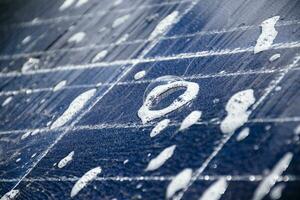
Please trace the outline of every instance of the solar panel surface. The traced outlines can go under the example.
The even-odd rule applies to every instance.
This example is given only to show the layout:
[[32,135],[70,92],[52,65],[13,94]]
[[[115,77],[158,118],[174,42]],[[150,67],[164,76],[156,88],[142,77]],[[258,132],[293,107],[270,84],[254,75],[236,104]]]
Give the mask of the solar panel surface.
[[[0,193],[3,199],[232,199],[299,199],[300,171],[299,143],[300,125],[299,112],[300,89],[299,72],[300,48],[299,37],[300,1],[292,0],[273,1],[267,0],[213,0],[209,1],[187,0],[114,0],[55,0],[51,1],[41,0],[0,0],[0,104]],[[186,84],[179,87],[169,88],[151,100],[150,110],[163,110],[171,107],[173,101],[180,103],[194,94],[195,98],[169,112],[143,123],[138,113],[145,101],[155,90],[171,84]],[[191,126],[181,131],[182,122],[192,111],[200,111],[186,120]],[[260,37],[266,47],[262,52],[254,53]],[[274,19],[279,16],[273,25],[266,24],[266,20]],[[199,87],[199,92],[189,87],[192,82]],[[155,126],[166,118],[160,127]],[[189,90],[189,95],[179,97]],[[154,126],[157,132],[153,135]]]

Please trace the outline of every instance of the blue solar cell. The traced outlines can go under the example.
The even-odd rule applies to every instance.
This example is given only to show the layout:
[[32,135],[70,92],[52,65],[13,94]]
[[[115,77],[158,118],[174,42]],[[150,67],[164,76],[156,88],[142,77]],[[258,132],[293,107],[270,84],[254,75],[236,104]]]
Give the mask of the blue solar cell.
[[[155,0],[117,0],[113,1],[81,0],[30,0],[25,3],[20,0],[1,0],[0,8],[0,194],[5,199],[202,199],[299,199],[300,152],[299,83],[299,26],[299,1],[287,0],[279,1],[255,0],[251,1],[237,0],[218,1],[178,0],[163,1]],[[162,114],[146,123],[142,123],[141,108],[152,91],[166,86],[170,87],[151,100],[150,110],[162,110],[169,107],[177,99],[176,109]],[[199,86],[199,92],[194,88],[179,86],[172,88],[171,84],[192,83]],[[265,48],[260,53],[255,53],[260,40]],[[181,106],[177,106],[194,94],[196,98]],[[201,117],[196,119],[193,111],[200,111]],[[182,131],[183,125],[191,126]],[[159,130],[153,137],[153,130]]]

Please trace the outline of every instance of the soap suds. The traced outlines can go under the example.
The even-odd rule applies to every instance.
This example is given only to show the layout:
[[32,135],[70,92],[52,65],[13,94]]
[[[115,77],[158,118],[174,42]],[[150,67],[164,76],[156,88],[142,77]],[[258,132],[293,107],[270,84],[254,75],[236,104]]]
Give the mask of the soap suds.
[[168,199],[172,198],[175,194],[177,192],[185,188],[189,183],[192,177],[192,169],[187,168],[187,169],[182,170],[170,183],[167,188],[166,194],[166,198]]
[[21,71],[23,73],[24,73],[31,70],[37,69],[39,65],[40,60],[36,58],[29,58],[23,65]]
[[23,140],[30,136],[31,132],[32,131],[28,131],[21,136],[21,140]]
[[253,200],[261,200],[269,193],[271,189],[276,183],[279,178],[288,167],[293,157],[293,154],[289,152],[290,153],[286,153],[277,163],[273,168],[269,174],[262,180],[257,188],[254,193]]
[[68,122],[73,119],[73,118],[86,104],[94,95],[96,93],[96,89],[91,89],[81,94],[73,100],[65,112],[51,125],[51,129],[60,127],[64,125]]
[[277,88],[276,86],[274,90],[277,91],[279,91],[283,88],[281,86],[277,86]]
[[175,11],[173,12],[167,16],[162,20],[160,22],[152,32],[150,36],[149,37],[150,40],[152,40],[164,34],[170,29],[171,25],[175,24],[178,20],[179,16],[179,12],[177,11]]
[[250,130],[247,126],[246,128],[243,128],[238,135],[236,139],[237,141],[241,141],[245,139],[247,136],[248,138],[249,132],[250,134]]
[[75,7],[79,7],[87,3],[88,3],[89,0],[78,0],[75,6]]
[[232,96],[229,100],[226,106],[225,110],[227,111],[227,115],[223,121],[221,123],[220,127],[222,132],[225,133],[233,133],[237,129],[246,123],[250,114],[251,114],[251,111],[248,111],[248,108],[252,105],[253,105],[255,101],[254,92],[252,89],[247,89],[249,90],[244,90],[237,93]]
[[272,62],[280,58],[282,56],[279,54],[276,54],[272,55],[269,59],[270,62]]
[[296,135],[300,135],[300,123],[294,130],[294,132]]
[[275,186],[274,187],[271,191],[270,194],[271,199],[273,200],[277,200],[281,198],[283,190],[284,190],[285,186],[285,184],[279,184]]
[[116,28],[121,25],[125,23],[130,17],[130,15],[128,14],[123,16],[122,16],[118,18],[113,22],[112,27],[112,28]]
[[179,131],[181,131],[187,129],[193,125],[198,122],[201,117],[202,113],[201,111],[194,111],[192,112],[183,120],[179,129]]
[[65,0],[61,6],[59,8],[60,11],[62,11],[70,7],[75,1],[76,0]]
[[220,179],[213,183],[203,194],[199,199],[200,200],[219,200],[225,192],[228,186],[228,183],[226,182],[226,178],[220,178]]
[[159,168],[170,158],[171,158],[175,150],[176,146],[177,145],[173,145],[169,147],[168,147],[162,151],[159,155],[151,160],[148,165],[145,171],[153,171]]
[[73,160],[74,152],[73,150],[72,152],[71,152],[65,157],[61,160],[60,161],[58,164],[58,168],[63,168]]
[[103,50],[101,51],[95,55],[96,56],[92,59],[92,63],[98,62],[99,61],[105,57],[108,53],[108,51],[107,50]]
[[39,129],[37,129],[33,131],[31,133],[32,137],[33,136],[39,133]]
[[126,42],[129,37],[129,34],[125,34],[121,36],[116,42],[117,46],[118,45],[125,42],[125,40]]
[[150,137],[154,137],[161,133],[161,131],[163,131],[166,127],[167,129],[167,127],[170,122],[170,120],[169,119],[165,119],[159,122],[158,123],[152,130],[150,134]]
[[21,43],[24,45],[25,44],[26,44],[31,41],[31,36],[26,36],[22,41]]
[[273,42],[276,37],[278,33],[275,28],[275,25],[278,20],[279,20],[280,16],[275,16],[273,17],[268,19],[262,22],[261,26],[262,30],[262,31],[258,39],[254,48],[254,52],[255,54],[268,49],[272,46]]
[[47,127],[53,122],[51,120],[47,122],[46,125]]
[[8,192],[3,196],[2,196],[0,200],[14,200],[17,196],[19,194],[19,190],[12,190]]
[[137,72],[134,76],[134,79],[137,80],[141,79],[146,75],[146,71],[145,70]]
[[61,89],[66,85],[67,81],[65,80],[60,81],[57,85],[56,83],[56,85],[53,89],[54,92],[60,90]]
[[2,106],[3,107],[7,105],[12,101],[13,97],[11,96],[9,97],[8,97],[3,101]]
[[123,163],[124,165],[128,163],[130,161],[127,159],[123,161]]
[[[199,86],[197,83],[185,81],[177,81],[169,83],[162,85],[160,85],[156,87],[149,93],[144,102],[142,106],[138,111],[138,115],[142,122],[144,124],[154,119],[160,118],[161,117],[176,110],[177,109],[189,103],[194,99],[197,97],[199,90]],[[167,107],[159,110],[149,110],[152,106],[154,100],[156,99],[161,95],[172,89],[178,88],[182,88],[182,86],[186,88],[185,92],[181,95],[175,100]]]
[[76,33],[69,38],[68,41],[69,43],[74,42],[75,43],[79,43],[85,38],[86,34],[83,32],[79,32],[77,33]]
[[113,6],[117,6],[121,4],[123,1],[124,0],[115,0],[114,4],[113,5]]
[[95,179],[97,178],[97,177],[102,171],[101,167],[97,167],[92,169],[87,172],[76,182],[71,191],[71,195],[70,193],[71,198],[75,197],[84,187]]

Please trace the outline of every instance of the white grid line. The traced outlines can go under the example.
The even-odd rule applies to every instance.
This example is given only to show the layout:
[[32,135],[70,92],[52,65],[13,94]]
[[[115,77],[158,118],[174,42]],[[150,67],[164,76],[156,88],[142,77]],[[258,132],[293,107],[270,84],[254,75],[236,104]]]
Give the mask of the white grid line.
[[[14,28],[27,27],[41,25],[49,24],[53,24],[71,20],[88,18],[93,17],[100,17],[107,13],[106,11],[96,11],[98,12],[93,11],[95,12],[79,15],[72,15],[60,16],[51,18],[34,20],[21,22],[14,23],[10,24],[6,24],[0,25],[0,29],[7,29]],[[112,12],[126,12],[151,8],[165,6],[171,5],[182,4],[186,3],[193,2],[193,0],[183,0],[179,1],[173,1],[158,3],[146,5],[142,5],[137,7],[128,8],[124,8],[112,10]]]
[[[65,48],[59,49],[55,49],[43,51],[30,52],[26,53],[19,53],[7,55],[0,55],[0,60],[15,59],[22,58],[26,58],[45,55],[49,55],[54,53],[75,52],[79,51],[95,49],[99,48],[112,47],[123,45],[129,45],[133,44],[144,43],[153,41],[153,39],[149,38],[147,39],[138,39],[130,41],[119,42],[108,44],[89,45],[80,47]],[[259,25],[252,25],[250,26],[242,26],[225,29],[206,31],[201,31],[189,34],[181,35],[168,36],[164,36],[160,37],[160,41],[167,40],[175,40],[177,39],[191,37],[208,35],[221,34],[233,32],[238,31],[244,31],[256,28],[259,28]],[[300,21],[296,20],[290,20],[292,21],[278,22],[277,26],[275,27],[294,25],[300,24]]]
[[[124,60],[120,60],[109,62],[102,62],[86,64],[78,65],[66,65],[58,66],[54,68],[40,69],[29,71],[25,73],[16,72],[0,73],[0,77],[14,77],[28,75],[32,75],[50,73],[62,71],[80,70],[96,68],[99,68],[115,66],[134,65],[144,63],[149,63],[167,61],[195,58],[214,56],[230,55],[249,52],[253,52],[254,48],[253,46],[245,48],[226,49],[222,49],[215,51],[203,51],[188,53],[182,53],[174,55],[168,56],[161,56],[145,58],[141,58]],[[280,43],[274,44],[267,50],[276,50],[283,49],[300,48],[300,40],[295,42],[285,43]]]
[[[101,123],[103,124],[87,125],[80,125],[72,127],[70,126],[66,126],[58,128],[52,129],[45,127],[28,129],[12,130],[0,131],[0,136],[3,135],[16,134],[20,134],[28,132],[43,133],[55,132],[68,130],[71,131],[80,131],[85,130],[87,131],[92,130],[113,129],[130,129],[151,128],[153,127],[157,124],[155,123],[142,124],[138,123],[117,123],[113,124]],[[281,123],[296,122],[300,122],[300,116],[294,116],[296,117],[291,117],[269,118],[258,118],[250,119],[246,122],[247,124],[252,123]],[[202,121],[195,123],[198,125],[219,125],[220,123],[220,119],[215,119],[215,117],[213,121]],[[168,125],[169,127],[174,126],[180,126],[182,122],[172,122]]]
[[[27,94],[29,95],[34,93],[45,92],[58,92],[64,90],[82,89],[87,88],[95,88],[103,86],[109,86],[113,84],[111,83],[96,83],[98,84],[93,84],[75,85],[65,86],[57,90],[54,90],[55,86],[51,87],[39,88],[23,88],[19,90],[12,90],[4,91],[0,92],[0,96],[6,96],[23,94]],[[285,71],[284,67],[285,68],[289,66],[284,66],[274,69],[257,70],[239,71],[230,73],[222,72],[210,74],[197,74],[189,76],[181,76],[182,79],[187,80],[195,80],[212,78],[231,77],[232,77],[257,74],[266,74],[279,73]],[[133,85],[149,83],[158,81],[155,79],[146,79],[148,80],[130,81],[126,81],[115,84],[121,86],[126,85]],[[290,70],[295,71],[296,71],[300,70],[299,64],[298,66]]]
[[[232,137],[233,136],[235,132],[232,132],[232,133],[225,135],[219,144],[217,145],[212,153],[204,162],[193,174],[193,176],[192,176],[194,180],[191,180],[187,186],[183,189],[183,191],[178,194],[174,199],[179,200],[183,197],[185,193],[191,186],[194,182],[195,178],[196,180],[203,172],[208,166],[210,163],[217,155],[223,148]],[[266,90],[265,94],[261,96],[258,100],[252,107],[252,111],[259,107],[262,103],[271,93],[283,79],[290,69],[291,69],[296,66],[300,59],[300,54],[298,54],[294,59],[290,66],[288,67],[287,67],[285,71],[281,73],[279,77],[275,79],[273,83],[271,82],[269,86]]]
[[[176,176],[114,176],[112,177],[97,177],[94,181],[102,182],[109,181],[122,182],[127,181],[125,182],[140,181],[171,181]],[[195,181],[213,181],[217,180],[221,178],[225,178],[228,181],[235,181],[256,182],[261,181],[264,177],[264,175],[203,175],[198,177]],[[81,177],[67,177],[61,176],[63,177],[49,177],[29,178],[25,178],[21,181],[28,182],[74,182],[78,181]],[[296,175],[285,175],[278,178],[278,182],[283,182],[300,181],[300,177]],[[16,182],[20,179],[0,179],[0,182]]]
[[[14,186],[11,190],[13,190],[21,183],[23,179],[27,177],[30,173],[37,165],[49,152],[69,131],[69,129],[66,129],[66,130],[62,132],[48,148],[44,151],[42,153],[38,159],[35,163],[33,163],[32,167],[28,169],[24,175],[22,177]],[[80,114],[72,121],[69,127],[72,128],[93,108],[106,94],[110,92],[110,90],[116,85],[111,85],[108,89],[99,96],[96,96],[95,99],[92,99],[90,104],[86,109],[82,110]],[[151,51],[152,48],[159,42],[159,38],[155,40],[144,49],[141,53],[139,57],[142,58]],[[124,76],[125,76],[134,68],[137,63],[132,63],[132,65],[131,66],[124,70],[123,74],[119,77],[117,79],[115,82],[116,83],[120,82]],[[194,0],[188,8],[178,16],[177,20],[180,21],[181,18],[186,14],[195,6],[198,1],[199,0]],[[165,33],[169,31],[171,28],[170,26],[166,31]]]

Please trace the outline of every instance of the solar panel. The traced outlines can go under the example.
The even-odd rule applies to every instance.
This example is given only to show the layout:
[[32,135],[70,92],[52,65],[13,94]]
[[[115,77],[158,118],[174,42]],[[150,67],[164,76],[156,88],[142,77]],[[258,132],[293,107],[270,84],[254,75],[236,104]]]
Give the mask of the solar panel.
[[299,199],[299,177],[300,173],[299,140],[300,129],[299,106],[299,70],[300,50],[299,36],[300,2],[291,0],[274,1],[262,0],[213,0],[209,1],[191,0],[113,0],[57,0],[53,1],[39,0],[0,0],[0,6],[0,172],[0,196],[4,199],[199,199],[203,200],[232,199]]

